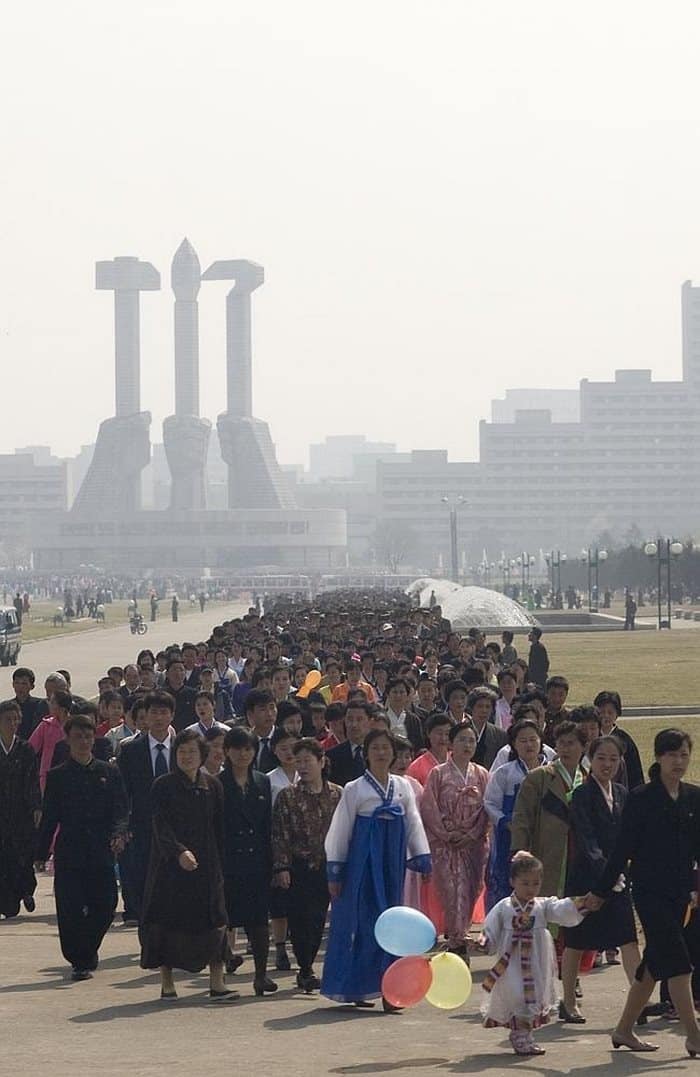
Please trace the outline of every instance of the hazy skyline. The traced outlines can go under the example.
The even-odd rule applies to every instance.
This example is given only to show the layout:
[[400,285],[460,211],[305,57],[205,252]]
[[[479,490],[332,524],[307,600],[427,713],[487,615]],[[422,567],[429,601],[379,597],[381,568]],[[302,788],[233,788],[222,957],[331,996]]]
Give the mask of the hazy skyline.
[[[0,453],[25,444],[49,444],[63,456],[94,440],[100,420],[114,413],[113,297],[94,291],[94,262],[134,254],[161,270],[162,291],[142,295],[142,408],[152,411],[151,441],[162,441],[162,419],[174,410],[170,258],[186,234],[205,268],[215,259],[248,258],[265,265],[266,283],[254,296],[254,414],[268,421],[281,463],[307,462],[307,444],[335,433],[362,433],[405,449],[447,447],[453,460],[477,458],[478,419],[490,417],[490,399],[518,386],[575,388],[582,377],[607,381],[619,367],[650,367],[656,379],[681,377],[680,288],[685,278],[700,281],[700,177],[697,46],[700,8],[684,1],[663,8],[648,3],[472,2],[409,3],[386,0],[340,5],[329,0],[156,2],[125,0],[114,6],[71,1],[12,8],[6,17],[0,53],[0,85],[4,100],[2,189],[4,217],[0,246],[0,355],[7,384]],[[203,284],[200,294],[201,412],[214,421],[225,407],[224,284]]]

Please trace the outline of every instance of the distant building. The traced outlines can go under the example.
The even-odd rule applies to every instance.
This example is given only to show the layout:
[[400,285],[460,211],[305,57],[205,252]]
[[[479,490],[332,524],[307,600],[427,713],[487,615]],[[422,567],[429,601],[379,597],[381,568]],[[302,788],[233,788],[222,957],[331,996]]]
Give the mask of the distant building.
[[506,390],[504,398],[491,400],[491,421],[495,423],[515,422],[516,411],[529,410],[548,410],[551,414],[552,421],[557,423],[576,422],[580,421],[580,395],[579,390],[515,388]]
[[327,437],[324,442],[310,445],[310,478],[314,481],[330,478],[334,479],[351,478],[354,472],[354,458],[363,455],[372,455],[382,457],[396,453],[396,444],[368,441],[364,435],[333,435]]
[[[20,562],[27,563],[40,524],[39,517],[48,513],[65,511],[67,507],[67,468],[65,462],[51,456],[50,451],[41,446],[26,450],[19,450],[13,454],[0,454],[0,543],[8,560],[13,563]],[[35,460],[36,453],[43,460],[52,462],[37,464]]]

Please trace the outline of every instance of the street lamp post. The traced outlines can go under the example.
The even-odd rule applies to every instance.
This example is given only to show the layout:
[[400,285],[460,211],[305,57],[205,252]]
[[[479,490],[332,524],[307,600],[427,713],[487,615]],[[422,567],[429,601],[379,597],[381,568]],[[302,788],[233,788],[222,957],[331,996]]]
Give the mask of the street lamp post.
[[522,551],[520,556],[516,560],[516,564],[521,568],[521,581],[523,592],[525,596],[529,593],[530,575],[530,569],[534,565],[536,560],[534,556]]
[[[656,541],[650,541],[644,547],[645,554],[651,558],[657,557],[657,620],[658,630],[665,628],[671,629],[671,558],[677,558],[683,551],[682,543],[659,537]],[[665,623],[662,618],[662,578],[664,567],[666,571],[666,584],[667,618]]]
[[581,555],[581,560],[587,564],[588,576],[588,607],[590,613],[598,613],[599,589],[599,564],[607,560],[608,554],[606,550],[593,549],[589,547],[583,549]]
[[455,583],[459,583],[458,545],[457,522],[457,510],[460,505],[465,505],[465,497],[459,496],[455,503],[451,502],[449,498],[446,496],[441,498],[442,502],[449,505],[450,548],[451,554],[451,577]]
[[567,558],[566,554],[557,549],[550,552],[545,558],[551,573],[551,585],[554,597],[561,592],[561,566],[566,563]]

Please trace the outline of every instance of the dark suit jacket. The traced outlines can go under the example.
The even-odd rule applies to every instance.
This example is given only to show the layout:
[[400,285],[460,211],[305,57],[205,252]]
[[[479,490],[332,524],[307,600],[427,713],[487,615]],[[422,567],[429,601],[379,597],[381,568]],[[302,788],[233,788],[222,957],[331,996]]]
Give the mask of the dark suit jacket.
[[178,733],[197,720],[194,707],[197,691],[186,684],[175,693],[166,680],[162,688],[175,698],[175,710],[171,724]]
[[622,742],[624,750],[624,759],[627,775],[628,787],[630,791],[645,783],[645,779],[639,751],[635,742],[628,732],[616,724],[612,734]]
[[570,814],[575,846],[567,877],[566,893],[570,895],[584,895],[597,884],[603,873],[619,832],[624,804],[628,793],[621,784],[613,783],[613,812],[609,810],[600,786],[594,779],[590,778],[575,790],[571,799]]
[[473,758],[473,762],[489,770],[498,752],[507,742],[507,735],[505,731],[499,729],[489,721],[486,725],[481,736],[478,740],[476,751]]
[[[263,745],[260,751],[260,739],[258,739],[258,747],[256,747],[256,753],[253,764],[256,771],[266,775],[279,766],[279,761],[269,745]],[[247,723],[243,723],[244,727],[248,728]]]
[[272,865],[271,830],[271,788],[267,776],[255,770],[250,771],[250,779],[245,792],[238,786],[229,768],[225,766],[220,776],[224,797],[224,875],[235,876],[252,872],[267,875],[271,873]]
[[155,779],[152,764],[148,736],[146,734],[124,742],[117,758],[117,765],[122,775],[129,802],[130,812],[130,828],[136,837],[143,839],[146,843],[150,843],[152,819],[151,787]]
[[361,777],[365,769],[365,764],[360,752],[361,761],[354,759],[351,745],[348,740],[329,750],[327,756],[330,769],[329,779],[336,784],[343,786],[355,779]]

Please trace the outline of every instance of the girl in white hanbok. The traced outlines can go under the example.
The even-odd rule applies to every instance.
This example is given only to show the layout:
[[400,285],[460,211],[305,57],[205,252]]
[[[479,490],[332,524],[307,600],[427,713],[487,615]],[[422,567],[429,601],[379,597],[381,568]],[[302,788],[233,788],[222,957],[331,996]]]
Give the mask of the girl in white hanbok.
[[542,863],[528,853],[520,852],[514,856],[511,866],[512,895],[498,902],[489,913],[484,924],[479,947],[486,952],[498,954],[498,960],[482,984],[484,995],[481,1010],[486,1027],[502,1026],[510,1029],[510,1042],[517,1055],[541,1055],[545,1050],[535,1044],[532,1033],[534,1029],[547,1022],[558,1004],[556,955],[553,940],[547,928],[548,922],[573,927],[582,921],[582,899],[538,897],[542,881]]

